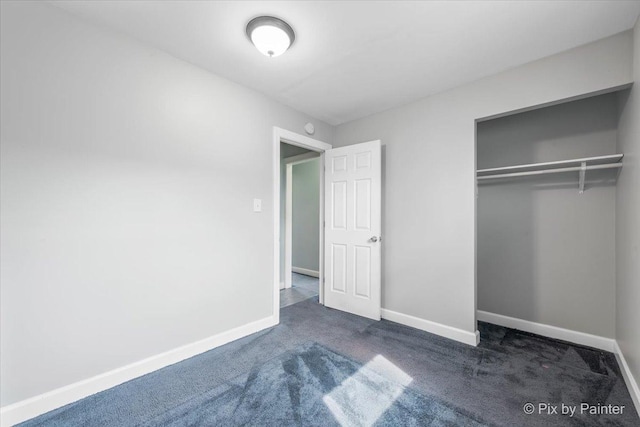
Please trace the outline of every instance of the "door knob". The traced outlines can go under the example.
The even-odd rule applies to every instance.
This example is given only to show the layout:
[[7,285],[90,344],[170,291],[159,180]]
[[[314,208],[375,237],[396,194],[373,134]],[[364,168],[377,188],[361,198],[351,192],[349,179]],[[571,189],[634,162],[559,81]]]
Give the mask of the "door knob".
[[378,241],[378,237],[377,236],[373,236],[369,239],[371,242],[375,242],[374,243]]

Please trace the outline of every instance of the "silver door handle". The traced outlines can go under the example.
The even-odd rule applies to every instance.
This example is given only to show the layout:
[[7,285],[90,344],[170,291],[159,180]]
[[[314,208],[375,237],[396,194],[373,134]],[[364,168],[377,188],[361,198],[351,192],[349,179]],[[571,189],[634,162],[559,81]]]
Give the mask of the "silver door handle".
[[373,236],[368,240],[374,243],[378,241],[378,237],[377,236]]

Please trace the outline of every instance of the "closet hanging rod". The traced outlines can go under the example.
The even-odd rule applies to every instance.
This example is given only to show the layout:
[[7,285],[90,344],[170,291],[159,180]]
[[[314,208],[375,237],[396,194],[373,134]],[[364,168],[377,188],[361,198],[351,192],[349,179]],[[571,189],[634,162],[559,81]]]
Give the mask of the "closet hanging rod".
[[[591,170],[602,169],[621,168],[623,163],[611,163],[607,164],[588,165],[584,168],[580,166],[562,168],[539,170],[497,174],[491,175],[477,176],[477,180],[498,179],[503,178],[536,175],[556,173],[573,172],[579,172],[582,170]],[[497,169],[503,170],[501,167]],[[483,171],[489,170],[487,169]]]
[[524,170],[529,169],[536,169],[543,170],[547,168],[562,166],[574,166],[579,167],[584,161],[589,166],[597,164],[606,164],[618,162],[623,158],[623,154],[615,154],[609,155],[574,159],[529,164],[491,168],[477,170],[477,174],[486,174],[492,172]]

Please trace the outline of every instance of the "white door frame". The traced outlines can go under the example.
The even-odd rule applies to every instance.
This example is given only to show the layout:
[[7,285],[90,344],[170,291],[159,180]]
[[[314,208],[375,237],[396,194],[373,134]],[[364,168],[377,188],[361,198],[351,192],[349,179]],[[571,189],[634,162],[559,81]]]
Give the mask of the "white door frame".
[[292,221],[293,217],[292,213],[293,195],[293,166],[308,162],[320,158],[319,153],[314,151],[281,159],[286,164],[285,207],[285,227],[284,276],[284,282],[281,281],[281,289],[291,288],[292,284],[292,274],[293,270],[292,259],[292,254],[293,250],[292,245],[293,226]]
[[280,147],[281,142],[315,151],[320,153],[320,217],[319,226],[320,236],[319,249],[320,253],[319,268],[320,275],[319,280],[319,300],[322,305],[324,301],[323,276],[324,260],[323,254],[324,238],[324,151],[331,149],[331,145],[321,141],[274,126],[273,129],[273,157],[272,161],[273,169],[273,198],[274,202],[273,206],[274,212],[273,222],[274,228],[274,262],[273,285],[273,315],[279,324],[280,302],[280,201],[280,180],[281,176]]

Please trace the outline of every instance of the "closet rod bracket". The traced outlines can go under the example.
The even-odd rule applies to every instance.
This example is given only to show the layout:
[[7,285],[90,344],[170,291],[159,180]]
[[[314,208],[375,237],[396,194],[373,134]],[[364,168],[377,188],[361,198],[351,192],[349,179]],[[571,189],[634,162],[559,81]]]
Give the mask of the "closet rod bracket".
[[585,178],[587,166],[586,161],[582,161],[579,173],[579,193],[582,194],[584,193]]

